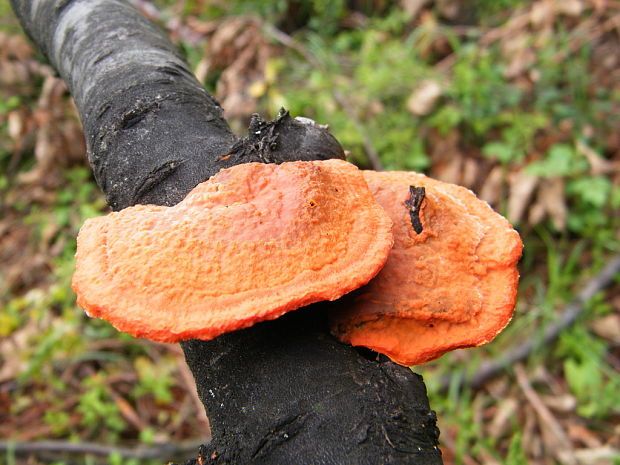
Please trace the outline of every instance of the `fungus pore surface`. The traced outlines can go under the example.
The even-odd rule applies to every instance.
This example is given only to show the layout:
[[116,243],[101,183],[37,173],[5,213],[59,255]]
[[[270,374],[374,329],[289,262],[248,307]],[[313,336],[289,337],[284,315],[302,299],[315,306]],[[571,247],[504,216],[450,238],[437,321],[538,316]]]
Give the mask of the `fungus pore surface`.
[[[505,218],[493,211],[487,203],[478,199],[472,192],[462,187],[434,180],[423,175],[410,172],[383,172],[365,171],[364,176],[375,198],[391,217],[394,223],[394,246],[385,267],[371,282],[348,297],[350,303],[329,314],[332,331],[341,341],[370,348],[386,355],[396,362],[405,365],[425,363],[453,349],[477,346],[490,342],[510,321],[515,304],[518,280],[517,263],[521,256],[522,244],[519,235]],[[425,195],[419,211],[422,232],[416,233],[411,215],[410,186],[425,187]]]
[[78,236],[77,263],[72,285],[78,297],[78,304],[91,316],[105,319],[124,332],[162,342],[174,342],[191,338],[210,339],[220,334],[250,326],[259,321],[276,318],[286,312],[321,300],[333,300],[367,283],[383,267],[393,243],[390,218],[374,199],[360,170],[340,159],[323,161],[274,164],[249,163],[224,170],[194,188],[183,201],[172,207],[140,205],[86,221]]

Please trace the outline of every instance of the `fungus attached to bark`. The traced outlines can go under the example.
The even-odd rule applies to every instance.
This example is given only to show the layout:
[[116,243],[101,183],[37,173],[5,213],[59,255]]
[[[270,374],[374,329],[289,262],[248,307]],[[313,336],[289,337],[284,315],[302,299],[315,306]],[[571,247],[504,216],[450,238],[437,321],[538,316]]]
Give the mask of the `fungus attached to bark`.
[[174,207],[140,205],[85,222],[78,236],[77,265],[72,284],[80,305],[91,316],[107,320],[120,330],[136,336],[164,342],[174,342],[191,338],[210,339],[220,334],[250,326],[260,321],[276,318],[286,312],[321,300],[333,300],[367,283],[384,265],[393,242],[390,218],[373,199],[360,170],[342,160],[273,164],[250,163],[223,170],[191,191],[185,199]]
[[365,171],[364,176],[378,203],[388,212],[394,223],[394,247],[384,268],[370,283],[352,295],[349,304],[331,314],[331,331],[341,340],[357,346],[365,346],[388,356],[397,363],[411,365],[427,362],[453,349],[477,346],[490,342],[510,321],[515,304],[518,280],[517,263],[521,255],[522,244],[518,234],[506,220],[465,188],[434,180],[418,173]]

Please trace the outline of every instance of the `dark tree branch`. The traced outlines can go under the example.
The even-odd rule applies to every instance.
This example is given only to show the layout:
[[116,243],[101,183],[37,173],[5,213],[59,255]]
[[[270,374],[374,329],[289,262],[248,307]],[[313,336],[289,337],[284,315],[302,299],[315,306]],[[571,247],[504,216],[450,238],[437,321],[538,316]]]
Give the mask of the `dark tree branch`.
[[[202,89],[163,32],[121,0],[12,0],[12,4],[25,29],[67,82],[76,101],[85,130],[89,157],[96,179],[114,210],[136,203],[173,204],[181,200],[194,186],[226,167],[249,161],[276,162],[343,157],[343,152],[337,141],[322,127],[293,119],[284,113],[270,123],[254,117],[249,136],[238,141],[227,126],[218,103]],[[441,464],[434,413],[430,411],[422,379],[406,368],[362,357],[355,349],[339,344],[328,334],[324,305],[319,305],[209,341],[191,341],[181,344],[211,421],[213,436],[202,463],[263,464]]]
[[[361,356],[352,348],[339,343],[326,332],[326,310],[322,303],[290,313],[272,322],[262,323],[251,328],[219,337],[212,341],[190,341],[182,344],[187,360],[197,379],[210,381],[198,383],[198,393],[206,405],[214,435],[207,455],[219,458],[214,463],[246,464],[251,463],[282,464],[414,464],[441,463],[436,441],[439,433],[435,426],[436,416],[429,408],[424,385],[420,376],[392,362],[381,363]],[[232,381],[236,384],[232,391],[229,385]],[[215,425],[226,425],[219,431]]]

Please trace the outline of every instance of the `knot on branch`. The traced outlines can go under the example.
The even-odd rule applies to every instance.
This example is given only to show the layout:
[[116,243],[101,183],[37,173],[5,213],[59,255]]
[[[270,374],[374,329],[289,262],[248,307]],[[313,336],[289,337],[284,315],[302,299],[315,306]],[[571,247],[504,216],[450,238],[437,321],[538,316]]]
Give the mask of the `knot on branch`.
[[331,159],[335,158],[344,159],[344,152],[338,141],[328,132],[327,126],[321,125],[307,118],[292,118],[287,110],[282,108],[276,118],[270,121],[266,121],[257,114],[252,114],[247,136],[236,142],[230,150],[230,154],[235,154],[238,160],[259,160],[266,163],[281,163],[293,160],[303,161]]

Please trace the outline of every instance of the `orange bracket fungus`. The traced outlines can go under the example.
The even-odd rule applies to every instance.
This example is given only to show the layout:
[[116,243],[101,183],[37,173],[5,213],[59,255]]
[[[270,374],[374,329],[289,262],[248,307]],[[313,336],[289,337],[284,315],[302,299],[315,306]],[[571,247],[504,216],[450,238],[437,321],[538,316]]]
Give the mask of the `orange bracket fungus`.
[[172,207],[139,205],[86,221],[78,237],[77,265],[72,284],[80,305],[91,316],[105,319],[124,332],[162,342],[175,342],[192,338],[211,339],[223,333],[247,327],[317,301],[334,300],[368,282],[384,265],[393,243],[390,218],[374,200],[361,172],[355,166],[340,160],[275,164],[249,163],[226,169],[194,188],[182,202]]
[[507,221],[467,189],[435,180],[413,172],[383,172],[365,171],[364,176],[375,198],[391,217],[394,223],[394,247],[384,268],[370,283],[352,295],[348,304],[331,313],[331,331],[341,340],[357,346],[364,346],[386,355],[396,362],[405,365],[419,364],[432,360],[453,349],[477,346],[490,342],[510,321],[515,304],[518,279],[517,263],[521,256],[522,244],[518,234]]

